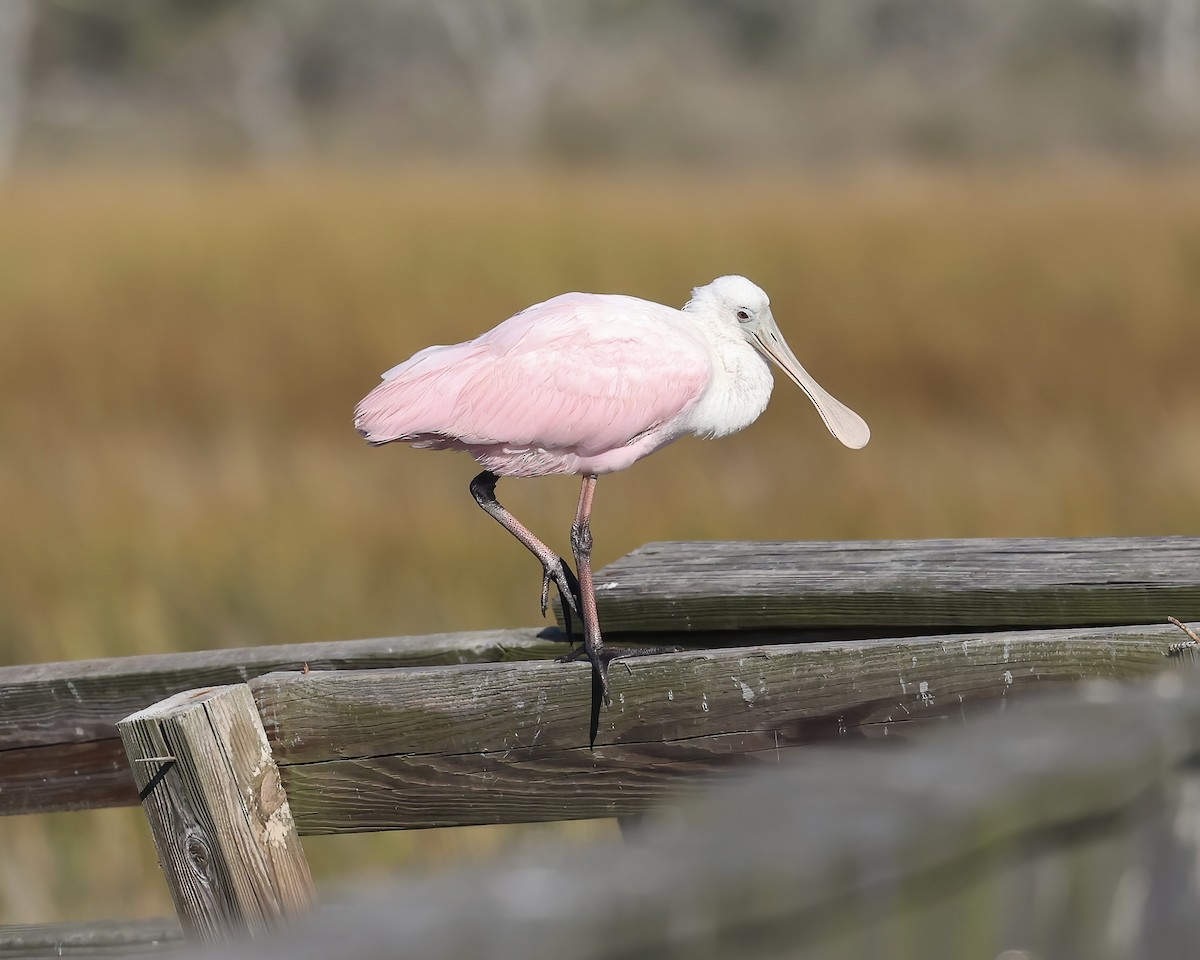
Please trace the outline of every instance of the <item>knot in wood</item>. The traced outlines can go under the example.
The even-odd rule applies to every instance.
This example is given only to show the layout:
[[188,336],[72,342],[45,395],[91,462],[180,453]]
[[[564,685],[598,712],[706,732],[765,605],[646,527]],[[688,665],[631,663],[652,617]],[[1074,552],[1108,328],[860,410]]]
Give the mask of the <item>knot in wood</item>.
[[211,872],[212,855],[208,842],[200,834],[190,834],[187,840],[186,849],[189,864],[198,875],[207,880]]

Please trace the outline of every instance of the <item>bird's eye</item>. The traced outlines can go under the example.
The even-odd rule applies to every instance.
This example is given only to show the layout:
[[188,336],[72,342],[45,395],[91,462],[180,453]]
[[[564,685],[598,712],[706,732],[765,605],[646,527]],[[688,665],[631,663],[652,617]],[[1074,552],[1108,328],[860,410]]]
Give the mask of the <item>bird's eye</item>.
[[750,312],[744,309],[739,309],[736,314],[737,319],[742,322],[749,321],[751,317]]

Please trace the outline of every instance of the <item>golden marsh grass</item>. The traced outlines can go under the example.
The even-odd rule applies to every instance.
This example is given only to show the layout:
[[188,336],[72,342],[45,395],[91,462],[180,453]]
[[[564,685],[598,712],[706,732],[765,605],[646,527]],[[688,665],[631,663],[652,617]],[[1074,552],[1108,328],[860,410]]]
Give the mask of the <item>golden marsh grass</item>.
[[[466,489],[474,464],[460,456],[365,446],[350,427],[350,410],[382,370],[426,344],[469,338],[523,306],[567,289],[626,292],[681,305],[690,287],[725,272],[744,272],[770,292],[779,323],[810,372],[872,424],[873,442],[857,454],[831,440],[801,394],[783,382],[761,423],[720,443],[685,441],[599,485],[595,519],[597,561],[604,563],[651,539],[1200,534],[1200,177],[1185,173],[1078,173],[953,176],[895,175],[853,179],[545,175],[410,170],[394,174],[330,172],[198,177],[71,175],[19,181],[0,193],[0,530],[0,663],[10,663],[537,623],[537,566],[472,504]],[[137,810],[0,820],[0,922],[170,911]],[[428,862],[493,850],[511,830],[313,841],[319,869]],[[499,494],[536,529],[564,549],[576,482],[562,479],[503,483]],[[578,824],[564,834],[593,837],[609,828]]]

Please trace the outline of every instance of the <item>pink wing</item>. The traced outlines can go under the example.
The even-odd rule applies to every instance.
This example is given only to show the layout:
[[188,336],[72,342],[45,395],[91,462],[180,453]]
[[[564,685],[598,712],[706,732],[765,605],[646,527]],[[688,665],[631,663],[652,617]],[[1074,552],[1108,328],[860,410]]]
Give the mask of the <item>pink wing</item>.
[[631,297],[572,293],[563,295],[526,309],[475,340],[454,345],[427,348],[384,375],[386,379],[358,404],[354,424],[373,443],[401,441],[431,446],[527,448],[571,452],[590,457],[622,446],[683,414],[700,398],[710,379],[710,353],[686,315],[670,308]]

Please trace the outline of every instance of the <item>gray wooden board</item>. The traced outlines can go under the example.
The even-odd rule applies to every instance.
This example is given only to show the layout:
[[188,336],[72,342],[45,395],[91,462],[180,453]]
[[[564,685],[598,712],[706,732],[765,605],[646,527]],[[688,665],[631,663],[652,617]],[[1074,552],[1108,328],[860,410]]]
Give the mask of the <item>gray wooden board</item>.
[[926,540],[922,541],[654,543],[641,547],[597,573],[597,599],[601,626],[608,636],[627,632],[765,629],[770,628],[882,626],[898,633],[936,628],[1060,627],[1161,622],[1170,614],[1184,620],[1200,620],[1200,537],[1144,538]]
[[549,657],[562,653],[563,644],[540,638],[536,628],[411,637],[313,643],[0,667],[0,815],[133,804],[138,802],[115,725],[119,719],[183,690],[203,686],[242,682],[256,675],[279,670],[299,671],[306,662],[316,670],[340,670]]
[[1186,655],[1192,669],[1133,685],[1099,681],[1067,696],[1033,698],[985,722],[945,728],[901,751],[818,747],[785,755],[785,761],[650,818],[636,844],[533,850],[496,862],[422,877],[358,898],[335,917],[321,916],[276,940],[216,954],[226,958],[309,960],[331,956],[453,958],[485,956],[493,960],[634,958],[868,958],[947,960],[998,955],[1002,948],[1067,960],[1146,960],[1193,955],[1200,936],[1196,771],[1191,765],[1200,757],[1200,682],[1193,654]]
[[0,957],[4,960],[24,960],[28,958],[67,957],[124,957],[180,951],[185,944],[178,921],[172,917],[121,921],[111,920],[29,925],[0,925]]
[[132,765],[159,856],[183,928],[188,938],[221,943],[235,935],[258,934],[280,928],[287,919],[309,912],[316,904],[315,890],[252,695],[245,683],[185,691],[124,719],[118,726]]
[[613,663],[610,674],[614,704],[603,712],[594,750],[588,744],[590,686],[586,664],[524,663],[377,671],[355,675],[328,673],[266,675],[251,683],[301,834],[409,827],[632,814],[681,789],[696,789],[696,778],[748,757],[771,762],[787,747],[850,736],[903,739],[917,727],[963,721],[970,710],[1054,684],[1086,678],[1121,678],[1150,673],[1174,662],[1165,652],[1183,636],[1176,627],[1035,631],[789,645],[682,653]]

